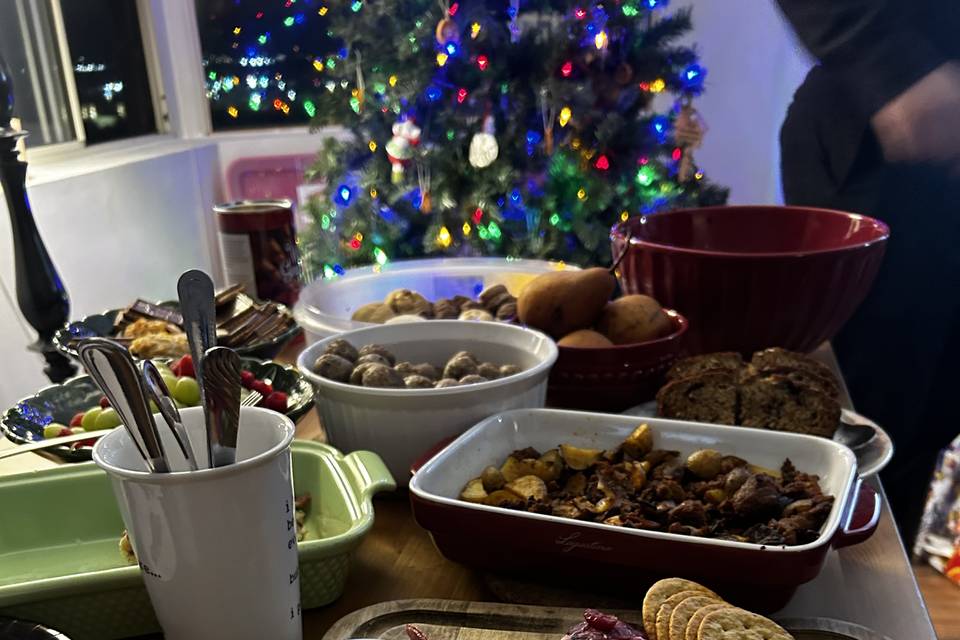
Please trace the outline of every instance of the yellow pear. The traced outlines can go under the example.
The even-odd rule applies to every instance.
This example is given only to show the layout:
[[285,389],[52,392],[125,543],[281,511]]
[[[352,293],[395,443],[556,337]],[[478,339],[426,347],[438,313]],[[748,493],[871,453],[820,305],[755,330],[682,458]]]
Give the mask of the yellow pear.
[[527,284],[520,294],[517,301],[518,317],[522,323],[545,332],[558,339],[576,330],[591,327],[594,323],[612,294],[616,285],[616,280],[607,269],[597,267],[579,271],[560,271],[550,272],[539,276]]
[[615,344],[630,344],[652,340],[663,336],[670,332],[671,326],[670,319],[656,300],[648,296],[637,294],[624,296],[608,303],[603,310],[597,325],[598,330],[605,335]]

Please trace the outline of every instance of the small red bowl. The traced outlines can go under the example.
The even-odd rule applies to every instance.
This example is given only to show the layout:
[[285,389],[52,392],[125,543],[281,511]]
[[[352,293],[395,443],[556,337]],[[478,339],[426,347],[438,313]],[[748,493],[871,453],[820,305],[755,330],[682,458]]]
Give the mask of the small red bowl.
[[730,206],[677,210],[640,217],[615,226],[611,233],[614,256],[627,252],[620,266],[621,286],[627,294],[644,293],[687,316],[692,326],[686,338],[690,353],[721,351],[753,352],[773,345],[807,353],[835,335],[866,296],[880,267],[890,230],[883,222],[856,214],[816,208],[764,206]]
[[665,309],[672,325],[672,331],[664,337],[640,343],[601,348],[578,348],[559,346],[559,356],[551,372],[548,385],[547,404],[553,407],[618,412],[652,399],[663,383],[666,372],[677,358],[683,354],[688,325],[686,318],[672,309]]

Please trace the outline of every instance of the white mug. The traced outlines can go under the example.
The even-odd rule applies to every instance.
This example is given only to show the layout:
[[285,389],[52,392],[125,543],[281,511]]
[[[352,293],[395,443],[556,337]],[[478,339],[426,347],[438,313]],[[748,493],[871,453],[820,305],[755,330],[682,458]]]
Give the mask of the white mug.
[[[262,640],[301,640],[302,634],[297,544],[290,447],[295,427],[287,417],[263,408],[241,408],[236,464],[190,472],[167,425],[157,416],[158,428],[173,473],[150,473],[126,429],[121,427],[97,441],[92,459],[111,476],[114,491],[156,615],[167,640]],[[183,409],[180,413],[195,451],[204,451],[206,444],[202,408]]]

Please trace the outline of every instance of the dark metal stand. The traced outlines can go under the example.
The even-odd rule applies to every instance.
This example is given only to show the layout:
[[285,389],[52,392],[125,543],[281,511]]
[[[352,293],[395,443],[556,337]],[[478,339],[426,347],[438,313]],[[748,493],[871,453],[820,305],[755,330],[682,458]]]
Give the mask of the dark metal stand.
[[52,344],[53,334],[68,321],[69,315],[69,298],[40,236],[31,211],[25,185],[27,164],[19,160],[16,145],[18,139],[26,135],[24,131],[14,131],[11,126],[13,99],[11,78],[4,62],[0,57],[0,179],[10,216],[13,238],[17,298],[20,311],[39,335],[38,340],[27,348],[42,354],[47,363],[44,372],[54,382],[60,382],[75,374],[78,368]]

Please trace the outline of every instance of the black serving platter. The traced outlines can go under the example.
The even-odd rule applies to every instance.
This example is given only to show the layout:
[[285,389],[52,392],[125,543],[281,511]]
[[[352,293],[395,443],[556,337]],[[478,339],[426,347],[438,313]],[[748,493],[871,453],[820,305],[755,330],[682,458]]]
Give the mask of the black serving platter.
[[[115,320],[124,309],[111,309],[98,314],[93,314],[65,325],[54,334],[53,343],[60,352],[75,359],[79,358],[74,340],[92,337],[113,337]],[[273,358],[291,340],[302,332],[300,327],[294,323],[284,332],[271,340],[258,342],[234,348],[238,355],[264,359]],[[239,313],[252,304],[254,300],[244,294],[238,296],[234,307],[228,311],[228,317]],[[175,301],[163,301],[156,304],[179,311],[179,303]],[[291,311],[284,305],[276,304],[281,313],[293,317]]]
[[[98,406],[102,393],[89,376],[81,374],[61,384],[45,387],[34,395],[20,400],[0,417],[0,430],[8,440],[18,444],[24,444],[43,440],[43,427],[53,421],[67,425],[76,413]],[[295,423],[312,408],[314,401],[314,389],[295,367],[283,365],[272,361],[262,361],[252,358],[242,358],[242,367],[252,372],[256,378],[269,382],[275,390],[288,393],[288,408],[285,414]],[[43,450],[69,462],[87,461],[91,459],[91,447],[74,449],[66,445]],[[157,362],[170,360],[157,358]]]

